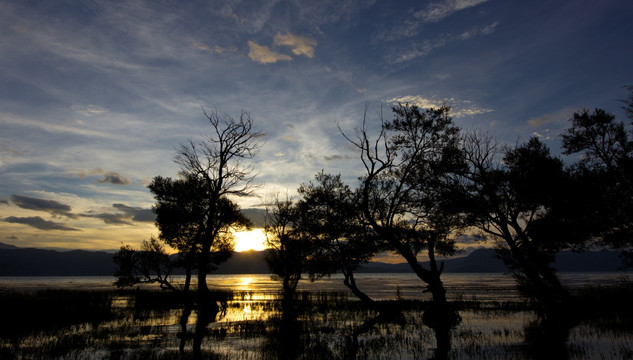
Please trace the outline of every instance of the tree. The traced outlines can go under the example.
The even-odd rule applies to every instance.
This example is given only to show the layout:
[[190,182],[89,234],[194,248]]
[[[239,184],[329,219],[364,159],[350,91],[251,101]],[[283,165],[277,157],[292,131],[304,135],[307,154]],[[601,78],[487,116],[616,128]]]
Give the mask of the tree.
[[[591,112],[584,110],[574,114],[570,120],[571,125],[562,136],[564,155],[580,154],[580,159],[571,170],[579,186],[586,204],[574,210],[578,213],[579,224],[583,225],[592,236],[600,239],[602,245],[620,249],[629,264],[633,264],[633,198],[633,132],[627,130],[624,123],[616,121],[615,115],[599,108]],[[632,116],[633,96],[629,98],[627,113]],[[628,89],[633,93],[632,88]]]
[[359,193],[354,191],[347,185],[342,182],[340,175],[327,174],[322,171],[315,175],[316,183],[302,184],[297,191],[301,197],[298,204],[298,226],[306,235],[310,237],[313,244],[313,260],[310,272],[319,276],[329,275],[338,271],[342,271],[344,278],[344,285],[350,289],[360,300],[367,302],[373,301],[357,287],[354,275],[354,271],[362,264],[368,262],[378,251],[375,236],[365,225],[359,203]]
[[571,295],[561,283],[552,265],[557,251],[576,246],[581,247],[587,239],[586,234],[578,228],[575,216],[568,213],[573,200],[578,198],[574,184],[564,170],[562,161],[551,155],[550,150],[536,138],[532,138],[526,143],[502,151],[493,139],[481,133],[470,133],[465,136],[463,153],[468,166],[452,190],[456,203],[462,210],[467,222],[480,229],[485,236],[499,241],[497,252],[512,272],[522,292],[538,305],[541,328],[544,332],[539,339],[554,344],[565,343],[574,318]]
[[624,87],[628,92],[628,96],[625,99],[621,100],[624,104],[623,109],[624,109],[627,116],[631,121],[631,124],[633,124],[633,85],[628,85]]
[[163,246],[156,238],[150,237],[150,241],[144,240],[139,250],[136,250],[128,245],[122,245],[120,249],[113,257],[114,261],[118,266],[114,276],[118,278],[115,284],[119,287],[132,286],[141,283],[158,283],[162,289],[177,290],[170,282],[169,277],[174,266]]
[[238,120],[227,115],[221,116],[216,112],[209,113],[204,112],[205,116],[210,122],[212,133],[199,142],[190,142],[179,147],[175,160],[181,167],[181,176],[196,183],[200,191],[199,196],[201,217],[198,226],[199,236],[197,236],[199,247],[197,257],[198,279],[198,294],[208,293],[206,275],[215,260],[211,253],[213,248],[232,248],[230,227],[237,224],[246,224],[246,219],[240,214],[238,205],[229,200],[229,196],[246,196],[250,194],[254,177],[250,174],[252,167],[244,162],[253,158],[257,151],[258,147],[254,140],[260,135],[253,130],[253,123],[249,114],[243,111]]
[[585,167],[593,168],[593,170],[600,171],[612,172],[630,157],[633,150],[633,145],[622,122],[616,122],[613,114],[601,109],[596,109],[591,114],[586,108],[580,112],[575,113],[571,119],[571,126],[561,136],[565,155],[580,153],[583,154],[580,164]]
[[185,292],[189,291],[192,273],[200,249],[204,218],[204,201],[200,201],[200,194],[205,193],[201,183],[194,177],[179,179],[164,178],[160,176],[155,176],[148,188],[154,195],[156,202],[153,209],[156,215],[156,224],[159,230],[159,238],[171,247],[178,251],[178,257],[177,266],[185,269],[186,275],[184,287]]
[[266,243],[270,249],[266,252],[265,259],[274,279],[281,282],[284,294],[287,299],[291,299],[296,290],[303,273],[308,272],[309,257],[312,251],[310,242],[297,228],[298,209],[296,203],[289,199],[283,200],[277,197],[266,208],[266,223],[265,230],[267,235]]
[[[435,216],[436,212],[443,203],[435,203],[432,199],[438,199],[448,175],[459,162],[458,152],[459,130],[453,123],[447,106],[421,111],[418,107],[400,104],[393,107],[394,119],[388,123],[380,115],[381,129],[376,141],[371,141],[366,129],[366,119],[354,139],[347,138],[359,151],[365,171],[361,181],[361,205],[365,220],[385,243],[404,258],[417,276],[427,284],[427,290],[433,295],[432,309],[425,313],[424,322],[435,330],[439,357],[445,357],[450,347],[450,329],[461,320],[446,298],[446,291],[441,280],[443,264],[437,265],[436,254],[452,254],[455,250],[453,238],[459,234],[460,225],[452,221],[460,217],[451,216],[447,206],[445,216]],[[425,249],[430,260],[430,268],[425,268],[418,260],[418,254]]]

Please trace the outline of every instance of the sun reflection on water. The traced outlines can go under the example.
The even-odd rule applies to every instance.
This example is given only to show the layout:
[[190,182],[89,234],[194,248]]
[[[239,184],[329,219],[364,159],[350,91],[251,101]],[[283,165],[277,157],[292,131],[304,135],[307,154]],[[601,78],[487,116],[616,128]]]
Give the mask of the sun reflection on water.
[[255,281],[255,279],[251,276],[243,276],[238,279],[238,280],[236,284],[236,289],[242,291],[251,291],[256,290],[251,286]]

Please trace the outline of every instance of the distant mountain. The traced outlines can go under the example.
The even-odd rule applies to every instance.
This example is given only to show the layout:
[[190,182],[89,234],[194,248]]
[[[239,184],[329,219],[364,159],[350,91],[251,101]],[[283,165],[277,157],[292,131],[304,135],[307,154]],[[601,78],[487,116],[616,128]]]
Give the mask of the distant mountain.
[[98,251],[93,252],[80,250],[66,251],[60,251],[30,248],[0,248],[0,276],[91,276],[112,275],[115,269],[115,265],[112,260],[112,254],[104,252]]
[[[112,259],[112,253],[101,251],[87,251],[81,250],[63,251],[29,248],[20,248],[10,245],[0,243],[0,276],[113,276],[116,267]],[[623,264],[617,252],[608,251],[578,253],[570,252],[563,252],[558,255],[554,266],[561,272],[577,272],[584,271],[591,272],[616,271],[620,269]],[[502,272],[507,271],[501,260],[497,259],[493,249],[479,249],[474,251],[467,256],[443,260],[445,264],[445,272],[449,273],[478,272]],[[214,273],[221,274],[264,274],[269,272],[264,261],[265,251],[249,251],[234,254],[228,261],[221,265]],[[362,266],[358,272],[373,273],[386,273],[411,272],[407,263],[393,264],[374,262]]]
[[2,243],[0,241],[0,250],[3,249],[17,249],[19,248],[13,245]]
[[258,251],[250,250],[252,251],[239,252],[235,252],[228,261],[220,265],[218,269],[213,273],[220,274],[263,274],[270,273],[264,259],[265,251]]
[[[578,253],[570,251],[565,251],[558,254],[555,261],[554,266],[560,272],[608,272],[620,270],[624,265],[618,253],[614,251],[590,251]],[[484,273],[488,272],[499,273],[507,271],[506,267],[501,260],[497,258],[494,249],[482,249],[475,250],[467,256],[441,260],[445,265],[445,273],[451,273],[480,272]],[[377,262],[373,262],[362,266],[359,272],[368,272],[372,273],[383,272],[410,272],[411,270],[407,263],[393,264],[389,264]],[[428,262],[424,262],[423,265],[428,268]]]

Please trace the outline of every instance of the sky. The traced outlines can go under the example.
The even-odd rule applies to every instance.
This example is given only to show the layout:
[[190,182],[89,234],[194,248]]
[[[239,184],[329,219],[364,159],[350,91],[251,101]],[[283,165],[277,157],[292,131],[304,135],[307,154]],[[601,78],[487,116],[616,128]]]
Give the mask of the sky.
[[376,128],[380,111],[389,119],[391,105],[401,101],[425,107],[450,104],[455,123],[465,129],[483,129],[511,145],[537,135],[555,150],[573,112],[585,108],[604,108],[625,119],[619,100],[627,96],[622,86],[633,84],[633,2],[629,0],[512,0],[352,1],[126,0],[121,1],[55,0],[0,0],[0,242],[17,246],[74,249],[116,249],[123,243],[135,245],[157,233],[151,210],[153,198],[146,186],[155,175],[177,177],[178,165],[173,162],[176,146],[211,133],[202,109],[238,118],[242,110],[248,112],[261,136],[259,152],[253,162],[258,188],[252,197],[238,199],[242,208],[261,207],[266,197],[276,193],[293,195],[300,184],[307,182],[320,170],[339,175],[353,187],[362,170],[358,155],[338,130],[350,133],[361,124],[366,106],[369,129]]

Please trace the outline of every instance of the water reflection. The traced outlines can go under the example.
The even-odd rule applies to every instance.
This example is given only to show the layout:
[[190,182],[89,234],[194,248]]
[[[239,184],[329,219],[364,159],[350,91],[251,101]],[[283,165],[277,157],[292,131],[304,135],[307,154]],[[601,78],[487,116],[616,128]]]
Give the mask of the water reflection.
[[276,316],[270,319],[272,328],[269,334],[267,342],[264,346],[264,353],[270,355],[274,355],[273,358],[284,360],[292,360],[296,359],[301,355],[303,347],[303,341],[302,337],[303,330],[302,325],[298,320],[298,312],[296,300],[294,294],[282,294],[280,301],[281,306],[280,313]]
[[[393,296],[379,302],[394,310],[393,315],[359,303],[347,293],[301,291],[289,303],[278,296],[279,285],[270,281],[266,275],[238,275],[229,277],[232,284],[224,283],[227,287],[240,287],[245,290],[225,294],[223,306],[221,299],[215,298],[217,309],[192,306],[170,293],[151,291],[109,292],[107,296],[95,296],[93,301],[75,301],[81,309],[100,299],[109,300],[105,306],[99,305],[105,316],[95,320],[95,310],[85,311],[86,320],[68,325],[55,321],[56,329],[46,326],[32,314],[59,314],[69,309],[68,301],[82,298],[74,295],[54,301],[50,292],[43,292],[41,301],[35,302],[37,294],[21,295],[12,301],[10,292],[0,292],[2,303],[13,309],[2,318],[12,335],[0,338],[0,358],[47,358],[46,353],[66,358],[90,358],[93,353],[107,354],[103,358],[178,358],[178,351],[183,350],[186,357],[191,357],[194,340],[199,344],[202,355],[220,358],[291,359],[317,353],[332,358],[413,358],[424,359],[446,356],[434,345],[438,342],[435,331],[424,324],[424,311],[428,309],[428,303],[416,301],[395,301]],[[449,358],[529,359],[538,358],[599,358],[604,354],[608,358],[625,358],[633,353],[630,301],[630,291],[621,296],[604,296],[603,289],[598,295],[609,304],[598,308],[590,303],[579,304],[585,312],[595,312],[592,319],[584,321],[563,334],[568,344],[555,341],[550,344],[533,340],[559,338],[538,315],[536,310],[520,298],[505,303],[482,296],[484,286],[473,282],[474,294],[464,291],[460,311],[462,323],[451,330]],[[16,322],[29,331],[16,335],[16,324],[9,321],[11,312],[18,314]],[[373,282],[382,277],[369,274],[357,281]],[[452,286],[464,286],[467,275],[457,279]],[[470,302],[471,298],[481,296],[484,302]],[[408,290],[406,281],[402,281],[405,297]],[[394,282],[385,282],[382,287],[390,287]],[[556,351],[532,352],[548,348]],[[406,280],[404,276],[390,279]],[[535,347],[525,346],[533,342]],[[76,309],[71,314],[79,315]]]

